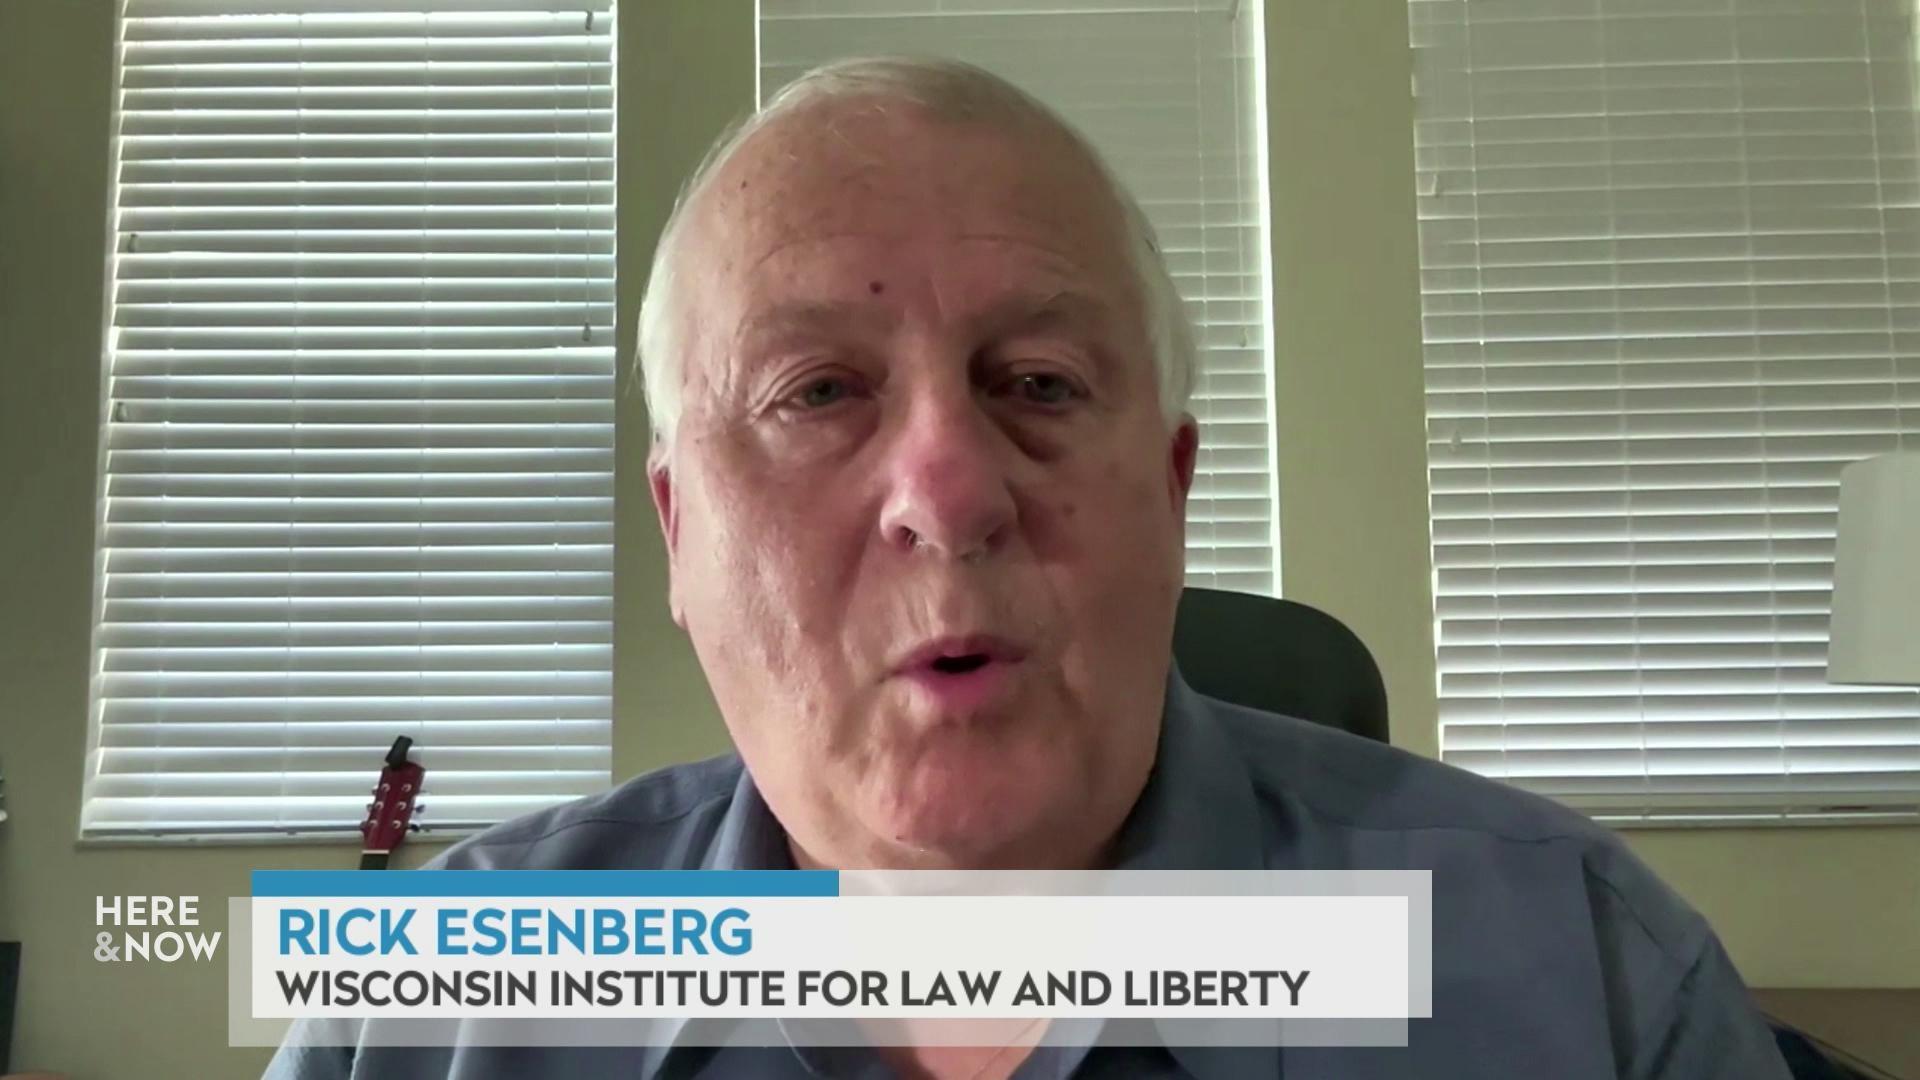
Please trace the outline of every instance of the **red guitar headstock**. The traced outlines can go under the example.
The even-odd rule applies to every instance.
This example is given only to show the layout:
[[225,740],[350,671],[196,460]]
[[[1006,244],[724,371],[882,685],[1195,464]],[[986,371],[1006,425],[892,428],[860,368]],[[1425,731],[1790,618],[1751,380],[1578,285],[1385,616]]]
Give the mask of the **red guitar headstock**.
[[386,758],[386,762],[372,791],[372,801],[368,804],[367,816],[360,825],[363,841],[362,868],[380,868],[392,852],[399,848],[412,828],[412,816],[419,811],[418,799],[426,770],[418,763],[407,760],[412,739],[402,735],[396,739]]

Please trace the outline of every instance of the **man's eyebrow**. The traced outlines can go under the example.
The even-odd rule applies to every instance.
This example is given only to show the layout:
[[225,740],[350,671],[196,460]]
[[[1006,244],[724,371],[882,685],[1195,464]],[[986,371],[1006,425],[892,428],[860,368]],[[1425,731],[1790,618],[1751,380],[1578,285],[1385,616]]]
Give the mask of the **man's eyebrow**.
[[848,301],[793,301],[755,310],[741,320],[734,335],[735,347],[749,346],[787,336],[843,331],[852,326],[870,327],[890,321],[884,313],[871,305]]
[[[892,310],[857,300],[789,301],[753,311],[741,320],[733,336],[735,350],[750,351],[788,337],[842,335],[852,330],[885,331],[898,317]],[[1116,314],[1114,306],[1090,293],[1068,288],[1011,292],[990,303],[971,321],[982,330],[999,333],[1077,325],[1103,326]]]
[[1005,297],[986,308],[980,321],[985,325],[997,328],[1025,328],[1078,323],[1101,324],[1110,319],[1116,311],[1111,304],[1089,293],[1071,289],[1056,289],[1038,293],[1020,293]]

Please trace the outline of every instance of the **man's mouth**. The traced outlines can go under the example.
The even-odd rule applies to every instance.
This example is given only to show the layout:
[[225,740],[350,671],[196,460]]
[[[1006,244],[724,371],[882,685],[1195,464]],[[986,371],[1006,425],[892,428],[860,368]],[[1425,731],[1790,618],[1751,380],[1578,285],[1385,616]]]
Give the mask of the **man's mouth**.
[[976,670],[990,662],[989,657],[982,653],[969,653],[962,655],[944,655],[932,661],[931,665],[934,670],[943,674],[962,674]]
[[894,668],[895,676],[913,685],[932,706],[943,713],[967,713],[979,710],[1004,694],[1017,668],[1026,658],[1026,650],[1005,639],[983,634],[937,638],[909,651]]
[[927,670],[938,674],[959,675],[971,673],[992,664],[1012,664],[1025,660],[1026,650],[1005,639],[990,635],[944,636],[927,642],[910,651],[896,666],[896,672],[906,673],[918,670]]

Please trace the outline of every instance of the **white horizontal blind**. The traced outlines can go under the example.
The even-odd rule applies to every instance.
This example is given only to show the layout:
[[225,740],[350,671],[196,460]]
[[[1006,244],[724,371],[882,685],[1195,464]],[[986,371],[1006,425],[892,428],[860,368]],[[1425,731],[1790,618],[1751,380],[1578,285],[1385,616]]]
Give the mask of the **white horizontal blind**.
[[1418,163],[1444,758],[1612,817],[1756,819],[1911,816],[1920,800],[1920,700],[1912,690],[1828,686],[1826,656],[1839,472],[1843,464],[1920,440],[1920,207],[1911,8],[1893,0],[1413,0]]
[[122,25],[93,710],[82,831],[91,836],[352,830],[389,742],[409,734],[427,771],[423,823],[474,826],[602,788],[609,782],[614,304],[613,14],[609,0],[368,4],[337,0],[128,0]]
[[760,0],[760,88],[763,101],[811,66],[855,55],[937,55],[969,61],[1008,78],[1059,111],[1098,147],[1150,217],[1195,327],[1202,360],[1192,410],[1201,425],[1200,455],[1189,509],[1188,580],[1192,584],[1271,594],[1276,592],[1278,559],[1265,235],[1266,197],[1262,167],[1261,0]]

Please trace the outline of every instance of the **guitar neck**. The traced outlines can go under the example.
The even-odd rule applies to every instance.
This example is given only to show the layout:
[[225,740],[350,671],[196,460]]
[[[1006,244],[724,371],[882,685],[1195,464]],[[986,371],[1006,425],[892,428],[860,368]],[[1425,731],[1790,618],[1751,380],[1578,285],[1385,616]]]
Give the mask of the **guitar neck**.
[[425,774],[423,765],[406,759],[413,739],[403,736],[396,738],[371,792],[359,830],[363,838],[363,848],[359,868],[363,870],[381,870],[387,868],[391,855],[405,840],[409,831],[414,828],[411,817],[419,811],[418,800]]

